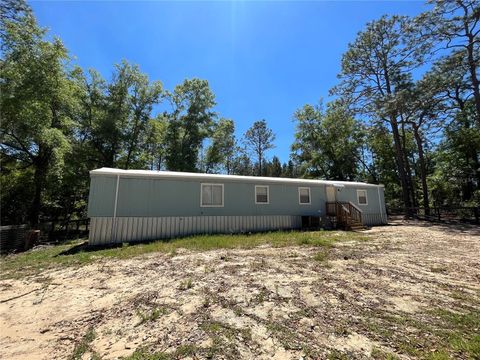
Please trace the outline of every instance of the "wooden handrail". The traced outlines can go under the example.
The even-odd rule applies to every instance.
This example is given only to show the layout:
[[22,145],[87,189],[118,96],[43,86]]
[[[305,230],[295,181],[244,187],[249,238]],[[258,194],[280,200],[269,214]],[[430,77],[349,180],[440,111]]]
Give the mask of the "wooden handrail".
[[354,222],[358,223],[363,224],[362,210],[357,207],[357,206],[350,202],[341,202],[338,201],[334,202],[326,202],[326,209],[327,215],[336,217],[337,223],[341,224],[345,226],[349,226]]

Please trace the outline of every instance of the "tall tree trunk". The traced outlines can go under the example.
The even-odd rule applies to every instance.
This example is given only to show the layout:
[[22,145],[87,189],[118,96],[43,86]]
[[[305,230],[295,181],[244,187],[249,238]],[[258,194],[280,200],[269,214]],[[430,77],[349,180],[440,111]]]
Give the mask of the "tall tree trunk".
[[476,117],[477,125],[480,126],[480,91],[479,86],[480,82],[477,76],[477,67],[474,59],[473,48],[473,44],[470,44],[467,48],[469,69],[472,85],[475,105],[476,109]]
[[[478,40],[473,32],[472,34],[473,28],[470,30],[467,18],[468,18],[468,9],[461,1],[457,1],[458,4],[463,7],[465,13],[464,22],[464,29],[468,39],[468,45],[466,46],[467,54],[467,60],[469,69],[473,92],[476,111],[476,117],[477,125],[480,126],[480,82],[478,78],[477,71],[478,66],[475,60],[475,50],[474,45]],[[477,14],[477,22],[478,20],[478,12]]]
[[[404,206],[406,216],[409,217],[411,216],[411,204],[408,183],[404,158],[404,154],[405,150],[402,146],[402,144],[398,126],[398,122],[395,113],[390,113],[390,124],[392,128],[392,131],[395,149],[396,160],[401,183]],[[389,96],[392,95],[392,90],[390,82],[390,76],[388,68],[386,61],[383,61],[383,69],[385,81],[386,88],[386,92]]]
[[415,187],[413,184],[412,175],[412,170],[410,165],[410,161],[408,156],[407,147],[406,141],[407,141],[405,126],[405,122],[403,120],[401,128],[402,130],[402,135],[403,153],[405,165],[406,180],[407,180],[408,191],[411,197],[411,203],[414,208],[418,205],[416,200]]
[[414,125],[413,127],[415,140],[416,140],[420,165],[420,174],[422,187],[423,199],[423,206],[425,210],[425,215],[430,215],[429,199],[427,179],[427,174],[425,157],[424,152],[423,143],[418,127]]
[[139,123],[140,125],[139,115],[136,115],[133,130],[129,143],[128,147],[127,156],[125,164],[125,169],[127,170],[129,169],[132,155],[137,145],[137,140],[141,129],[138,127],[140,127]]
[[390,122],[392,129],[393,138],[394,142],[396,159],[402,190],[403,201],[404,205],[405,212],[408,217],[411,215],[411,203],[406,174],[405,170],[405,166],[403,153],[402,144],[398,127],[398,122],[393,114],[390,118]]
[[263,154],[260,148],[258,150],[258,163],[259,165],[258,170],[258,174],[256,175],[261,176],[262,176],[262,166],[263,158]]
[[41,210],[42,204],[42,199],[43,191],[45,186],[47,171],[48,159],[42,148],[40,146],[39,151],[39,155],[35,158],[33,162],[34,170],[34,194],[31,205],[29,213],[29,222],[32,227],[37,227],[39,223],[39,218]]
[[38,169],[35,169],[34,178],[35,185],[34,186],[34,195],[30,210],[29,218],[29,222],[32,227],[36,227],[39,222],[39,217],[41,206],[41,199],[43,187],[42,180],[43,177],[40,172],[42,170]]

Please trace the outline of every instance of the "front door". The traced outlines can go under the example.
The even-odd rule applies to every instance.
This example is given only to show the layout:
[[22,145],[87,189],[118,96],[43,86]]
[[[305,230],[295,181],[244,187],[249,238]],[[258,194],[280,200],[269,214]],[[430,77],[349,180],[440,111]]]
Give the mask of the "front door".
[[326,189],[326,194],[327,202],[335,202],[336,200],[336,190],[334,186],[327,186]]

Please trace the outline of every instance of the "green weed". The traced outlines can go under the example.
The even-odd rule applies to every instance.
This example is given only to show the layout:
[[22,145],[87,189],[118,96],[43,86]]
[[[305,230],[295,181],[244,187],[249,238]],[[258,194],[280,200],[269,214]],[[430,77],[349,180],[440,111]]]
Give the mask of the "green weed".
[[217,249],[235,249],[240,248],[247,249],[267,244],[274,247],[299,246],[331,247],[335,242],[356,240],[361,241],[368,239],[367,235],[348,232],[313,231],[309,232],[289,231],[272,232],[247,235],[242,234],[230,235],[201,235],[142,244],[135,244],[101,249],[89,248],[84,241],[76,241],[68,244],[32,250],[19,254],[2,256],[1,263],[0,279],[15,278],[20,278],[31,275],[36,275],[50,268],[67,267],[76,267],[89,264],[103,258],[127,259],[150,253],[159,252],[175,256],[178,249],[182,248],[192,251],[205,251]]

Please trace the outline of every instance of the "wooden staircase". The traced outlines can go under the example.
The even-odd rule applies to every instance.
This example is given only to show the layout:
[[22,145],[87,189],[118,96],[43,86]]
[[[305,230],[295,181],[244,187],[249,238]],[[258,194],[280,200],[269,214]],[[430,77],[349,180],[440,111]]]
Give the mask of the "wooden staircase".
[[341,202],[338,201],[334,202],[326,202],[326,208],[327,216],[332,223],[335,228],[339,228],[352,231],[365,229],[362,218],[362,211],[356,206],[350,202]]

